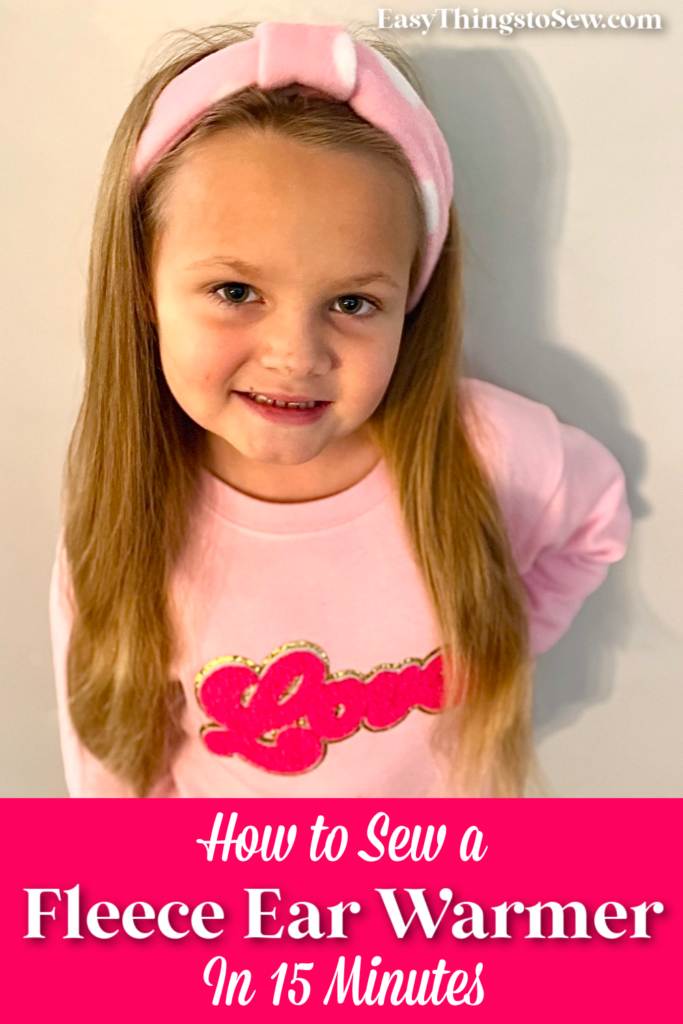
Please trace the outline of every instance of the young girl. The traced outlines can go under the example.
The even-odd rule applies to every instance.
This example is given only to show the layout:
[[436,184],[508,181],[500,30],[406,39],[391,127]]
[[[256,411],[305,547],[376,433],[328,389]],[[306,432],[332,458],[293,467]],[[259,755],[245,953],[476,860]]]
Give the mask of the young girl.
[[583,601],[625,551],[631,523],[621,467],[603,446],[538,403],[460,374],[462,266],[448,149],[401,53],[354,40],[339,26],[267,23],[195,34],[187,51],[166,63],[138,92],[119,125],[108,155],[94,225],[86,322],[88,382],[68,458],[64,529],[53,577],[51,611],[62,742],[69,792],[81,796],[365,796],[522,795],[531,764],[530,703],[533,659],[563,635]]

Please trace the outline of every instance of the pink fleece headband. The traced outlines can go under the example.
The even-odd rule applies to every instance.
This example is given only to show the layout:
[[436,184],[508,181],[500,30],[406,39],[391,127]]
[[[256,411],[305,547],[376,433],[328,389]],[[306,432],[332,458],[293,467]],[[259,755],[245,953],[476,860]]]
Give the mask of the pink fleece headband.
[[180,141],[207,110],[224,98],[255,84],[263,89],[275,89],[295,83],[317,89],[347,104],[362,118],[387,132],[400,146],[409,160],[420,186],[427,230],[427,243],[420,275],[406,308],[412,310],[424,292],[440,254],[446,234],[453,186],[452,167],[448,148],[432,114],[403,75],[382,54],[367,45],[353,40],[342,26],[275,22],[262,22],[256,27],[253,38],[223,48],[205,57],[174,78],[157,97],[149,119],[139,139],[133,166],[134,183],[139,183],[156,161]]

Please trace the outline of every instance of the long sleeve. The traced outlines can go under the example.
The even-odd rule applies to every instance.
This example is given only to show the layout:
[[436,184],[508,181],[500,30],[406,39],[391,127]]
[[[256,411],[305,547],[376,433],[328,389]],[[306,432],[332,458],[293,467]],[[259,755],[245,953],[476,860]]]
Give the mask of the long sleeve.
[[545,652],[566,632],[584,601],[606,578],[610,564],[621,559],[625,554],[632,527],[632,517],[627,501],[624,473],[614,456],[597,440],[578,428],[559,422],[563,461],[563,468],[559,483],[530,534],[529,541],[536,552],[531,565],[523,574],[530,607],[531,648],[536,655]]
[[[65,550],[60,542],[53,569],[50,590],[50,625],[57,697],[57,704],[61,746],[67,789],[71,797],[134,797],[135,793],[128,785],[113,774],[82,744],[76,733],[68,711],[67,666],[67,652],[73,617],[73,610],[69,574]],[[164,779],[154,789],[150,796],[174,796],[171,779]]]
[[626,496],[625,478],[621,466],[605,446],[581,429],[560,422],[548,406],[486,382],[467,378],[464,383],[472,403],[472,438],[490,472],[507,525],[513,551],[528,597],[531,648],[534,655],[547,651],[567,631],[583,602],[605,580],[610,564],[624,557],[633,524]]

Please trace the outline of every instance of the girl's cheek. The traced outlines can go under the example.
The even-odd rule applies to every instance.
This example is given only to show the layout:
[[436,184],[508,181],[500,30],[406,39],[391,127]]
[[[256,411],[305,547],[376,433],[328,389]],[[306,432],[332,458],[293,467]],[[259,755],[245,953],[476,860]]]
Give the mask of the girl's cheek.
[[184,345],[172,360],[177,370],[188,385],[200,388],[210,388],[224,385],[233,375],[246,358],[246,353],[231,339],[219,335],[207,337]]
[[392,338],[384,340],[383,344],[378,346],[372,359],[361,359],[356,369],[356,377],[360,386],[374,395],[383,395],[388,385],[397,360],[399,345],[399,341]]

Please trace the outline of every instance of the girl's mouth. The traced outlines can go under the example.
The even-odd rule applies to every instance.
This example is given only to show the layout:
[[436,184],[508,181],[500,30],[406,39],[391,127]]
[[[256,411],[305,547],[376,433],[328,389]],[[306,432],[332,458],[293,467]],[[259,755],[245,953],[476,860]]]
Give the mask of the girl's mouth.
[[273,395],[257,392],[250,392],[237,391],[233,392],[241,399],[256,413],[273,422],[297,424],[305,424],[315,422],[323,416],[326,408],[333,403],[327,400],[319,400],[298,396]]

